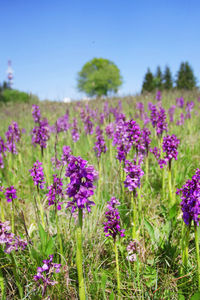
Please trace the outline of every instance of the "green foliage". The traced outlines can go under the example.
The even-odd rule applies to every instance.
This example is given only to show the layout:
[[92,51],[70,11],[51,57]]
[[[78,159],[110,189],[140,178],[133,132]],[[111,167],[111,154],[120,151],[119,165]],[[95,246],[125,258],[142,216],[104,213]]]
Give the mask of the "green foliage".
[[173,81],[172,74],[169,67],[167,66],[166,65],[165,70],[163,76],[163,87],[165,90],[169,90],[173,88]]
[[177,74],[176,85],[177,89],[183,89],[190,90],[196,87],[196,79],[195,77],[192,69],[188,62],[182,62],[180,66],[179,70]]
[[33,103],[38,102],[38,98],[35,96],[13,89],[3,89],[2,93],[1,91],[0,94],[0,102],[5,102],[3,103],[12,102],[19,102],[26,103],[34,101],[35,102]]
[[147,73],[145,75],[142,87],[142,92],[152,92],[155,88],[155,82],[154,77],[150,69],[148,67]]
[[160,66],[158,66],[156,70],[154,81],[155,87],[156,88],[159,90],[162,90],[163,86],[163,77],[162,72]]
[[118,68],[114,63],[107,59],[99,58],[95,58],[85,64],[82,69],[78,74],[78,89],[83,92],[90,96],[99,96],[106,95],[110,92],[117,92],[119,87],[122,83],[122,78],[120,74],[120,70]]

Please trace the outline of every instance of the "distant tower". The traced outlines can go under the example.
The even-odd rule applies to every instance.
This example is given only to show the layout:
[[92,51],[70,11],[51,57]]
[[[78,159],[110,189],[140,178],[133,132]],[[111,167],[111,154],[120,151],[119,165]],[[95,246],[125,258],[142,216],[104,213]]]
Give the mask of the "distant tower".
[[9,60],[8,63],[7,76],[8,80],[8,84],[9,88],[11,88],[13,84],[13,71],[11,65],[11,60]]

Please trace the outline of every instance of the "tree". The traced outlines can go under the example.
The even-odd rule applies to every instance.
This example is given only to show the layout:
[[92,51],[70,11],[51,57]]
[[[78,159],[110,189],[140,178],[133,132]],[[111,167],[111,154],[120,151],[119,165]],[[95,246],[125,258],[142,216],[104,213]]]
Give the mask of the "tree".
[[118,68],[113,62],[107,59],[99,58],[95,58],[85,64],[82,69],[78,74],[78,87],[79,91],[85,92],[89,96],[99,96],[106,95],[111,92],[117,93],[119,87],[122,83],[122,78],[120,74],[120,70]]
[[173,87],[173,83],[172,74],[169,67],[167,66],[166,65],[165,70],[163,76],[163,88],[167,90],[174,88]]
[[163,87],[163,79],[162,72],[160,66],[158,66],[156,70],[155,76],[154,80],[155,86],[158,90],[161,90]]
[[147,73],[145,75],[142,87],[142,92],[146,92],[144,91],[150,92],[154,90],[155,88],[155,82],[154,77],[152,73],[148,67]]
[[178,74],[177,72],[176,87],[179,89],[185,89],[189,90],[195,87],[196,87],[196,79],[195,77],[192,69],[188,62],[182,62],[179,69]]

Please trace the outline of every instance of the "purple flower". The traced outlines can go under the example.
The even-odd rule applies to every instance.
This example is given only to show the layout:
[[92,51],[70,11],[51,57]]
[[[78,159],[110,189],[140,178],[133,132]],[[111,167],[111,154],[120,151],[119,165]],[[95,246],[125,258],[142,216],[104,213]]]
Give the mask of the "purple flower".
[[14,198],[15,200],[17,197],[16,192],[16,188],[15,190],[14,186],[9,186],[11,187],[6,188],[6,191],[4,195],[6,196],[7,202],[12,202]]
[[137,257],[137,255],[141,256],[142,258],[144,254],[144,252],[141,245],[140,244],[138,240],[134,239],[133,241],[130,241],[129,245],[127,247],[128,256],[125,258],[128,260],[131,262],[132,262],[136,261]]
[[162,99],[161,91],[158,90],[156,94],[156,99],[157,101],[161,101]]
[[10,253],[13,251],[15,251],[24,250],[27,246],[27,241],[24,240],[10,232],[11,231],[11,227],[8,225],[10,224],[9,221],[5,221],[7,222],[0,222],[0,245],[5,245],[5,247],[4,252],[9,254]]
[[134,164],[130,161],[126,160],[125,162],[125,166],[124,170],[126,173],[126,178],[124,182],[125,187],[127,187],[129,191],[136,191],[136,189],[140,187],[140,182],[141,178],[144,174],[144,173],[139,165],[136,165]]
[[40,116],[41,118],[40,110],[39,106],[35,105],[32,105],[32,115],[35,123],[40,123]]
[[71,151],[72,153],[70,146],[63,146],[63,153],[62,158],[61,158],[64,165],[68,165],[67,164],[71,155]]
[[194,102],[192,101],[189,102],[189,100],[186,104],[186,109],[185,107],[186,111],[186,114],[185,119],[190,119],[191,117],[191,112],[194,106]]
[[73,122],[71,132],[72,138],[74,142],[77,142],[78,141],[80,137],[78,129],[78,123],[75,117],[73,120]]
[[106,153],[107,149],[105,142],[105,140],[103,136],[103,131],[99,129],[101,128],[98,126],[97,125],[96,132],[96,139],[95,146],[93,148],[95,152],[97,157],[98,157],[98,159],[100,158],[102,153]]
[[44,179],[44,175],[43,171],[42,162],[40,162],[37,160],[35,164],[34,162],[33,168],[29,170],[30,173],[33,178],[34,184],[35,185],[39,188],[43,189],[44,187],[45,182]]
[[6,145],[4,141],[0,136],[0,153],[4,153],[8,150],[7,149]]
[[3,155],[0,153],[0,168],[2,168],[3,170],[4,166]]
[[158,136],[162,136],[162,134],[163,132],[168,130],[168,126],[166,120],[166,115],[165,110],[161,107],[160,106],[160,111],[158,113],[158,117],[156,127],[157,127],[156,131]]
[[176,107],[177,106],[173,105],[169,108],[168,112],[170,120],[170,122],[173,122],[174,120],[174,115]]
[[177,149],[180,142],[174,134],[170,136],[168,134],[163,140],[163,146],[162,144],[163,151],[165,154],[164,159],[170,163],[173,157],[176,161],[177,159],[178,153]]
[[35,147],[38,144],[41,148],[43,152],[44,147],[45,149],[47,145],[47,141],[48,141],[50,136],[49,129],[48,121],[45,119],[44,119],[40,122],[39,126],[34,127],[34,129],[32,131],[32,143]]
[[186,225],[190,225],[192,221],[193,220],[196,225],[199,226],[199,222],[200,218],[199,219],[200,211],[200,170],[198,169],[197,169],[191,180],[187,180],[186,184],[180,189],[177,190],[177,194],[181,195],[182,202],[180,203],[183,214],[183,219]]
[[84,127],[86,135],[87,134],[91,134],[89,135],[93,134],[93,126],[94,126],[90,118],[90,116],[87,116],[84,120]]
[[15,142],[19,142],[21,137],[21,133],[19,129],[18,124],[16,122],[12,122],[10,126],[9,124],[8,131],[4,134],[6,135],[6,139],[7,141],[6,146],[9,152],[11,152],[13,154],[17,154],[16,146]]
[[183,113],[181,113],[180,116],[180,121],[179,119],[176,123],[177,126],[180,126],[184,124],[185,118]]
[[41,282],[40,285],[42,288],[42,296],[44,296],[46,292],[47,287],[55,285],[57,283],[54,279],[53,281],[53,274],[55,273],[59,273],[60,271],[61,264],[57,264],[52,262],[53,260],[53,255],[49,255],[49,259],[47,260],[43,260],[43,264],[42,267],[38,267],[37,270],[37,274],[33,276],[35,281],[39,281]]
[[49,206],[56,204],[57,205],[57,209],[59,210],[61,209],[61,205],[62,203],[57,200],[60,198],[62,199],[64,195],[63,194],[63,189],[62,191],[63,183],[63,179],[58,177],[55,173],[53,176],[53,184],[48,187],[49,193],[48,191],[47,197]]
[[113,123],[111,123],[107,125],[105,129],[106,134],[109,139],[112,139],[113,137],[113,136],[115,129],[115,124]]
[[89,197],[93,195],[94,193],[94,189],[96,188],[93,184],[96,179],[98,174],[95,170],[93,166],[89,165],[87,161],[82,159],[81,157],[70,156],[68,165],[66,169],[66,173],[65,176],[70,178],[70,183],[68,184],[66,192],[69,198],[72,198],[72,201],[68,202],[67,208],[68,207],[72,207],[72,214],[77,208],[82,209],[87,208],[88,212],[92,211],[91,210],[91,205],[95,205],[95,203],[94,202],[89,200]]
[[66,111],[65,115],[60,117],[56,122],[56,130],[58,133],[63,132],[69,131],[68,130],[71,126],[71,124],[69,122],[69,113],[70,112]]
[[124,235],[124,231],[126,230],[120,228],[120,217],[118,209],[117,210],[116,205],[120,205],[119,201],[114,197],[113,196],[107,206],[107,211],[105,212],[105,216],[107,220],[107,221],[103,223],[104,227],[105,236],[107,237],[109,236],[113,238],[115,242],[116,239],[116,236],[119,235],[122,237],[126,236]]
[[183,108],[184,106],[184,99],[185,98],[181,97],[176,99],[176,103],[179,108]]

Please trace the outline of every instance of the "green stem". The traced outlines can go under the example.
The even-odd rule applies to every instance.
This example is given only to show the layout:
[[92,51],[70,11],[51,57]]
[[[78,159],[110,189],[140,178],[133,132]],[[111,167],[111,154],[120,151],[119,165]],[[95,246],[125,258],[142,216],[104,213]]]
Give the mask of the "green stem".
[[61,237],[59,224],[58,219],[57,207],[55,207],[56,220],[57,234],[57,238],[60,249],[61,260],[61,264],[63,260],[63,248],[62,239]]
[[115,240],[114,242],[114,249],[115,255],[116,265],[116,269],[117,283],[117,287],[118,297],[119,297],[121,293],[120,292],[120,285],[121,287],[120,280],[119,266],[118,251],[117,244]]
[[5,220],[3,206],[2,200],[0,197],[0,203],[1,215],[1,219],[3,223]]
[[165,197],[165,169],[163,166],[162,173],[162,196],[164,200]]
[[187,269],[188,257],[189,240],[190,229],[190,225],[188,226],[184,224],[186,223],[183,223],[182,234],[183,234],[182,239],[182,257],[183,265],[185,270]]
[[200,292],[200,263],[199,248],[198,233],[197,229],[197,225],[195,223],[194,227],[195,233],[195,238],[196,254],[197,262],[198,278],[198,288]]
[[15,228],[14,213],[14,204],[12,199],[12,201],[11,216],[11,225],[12,231],[14,234]]
[[4,280],[3,273],[1,269],[0,270],[0,282],[1,294],[1,298],[2,300],[6,300],[6,292]]
[[136,208],[134,196],[133,191],[131,194],[131,201],[133,214],[133,218],[132,222],[133,220],[132,231],[132,238],[135,239],[136,237]]
[[142,207],[141,194],[141,187],[139,187],[138,189],[137,187],[137,191],[138,205],[139,219],[139,223],[141,224],[142,211]]
[[40,200],[39,189],[39,187],[37,187],[38,197],[37,196],[38,202],[38,204],[40,212],[41,217],[42,225],[45,231],[44,213],[44,212],[42,204]]
[[14,254],[10,253],[11,261],[12,259],[13,268],[13,272],[15,279],[16,284],[19,292],[20,298],[21,299],[23,299],[23,288],[20,283],[20,278],[17,271],[18,268],[16,262]]
[[145,164],[146,178],[146,182],[150,181],[148,179],[149,168],[149,164],[148,155],[147,155],[145,160]]
[[169,204],[170,206],[174,204],[173,203],[172,188],[171,175],[171,168],[169,168],[168,173],[168,180],[169,194]]
[[85,291],[83,274],[83,270],[82,263],[83,265],[82,252],[82,211],[83,210],[79,209],[78,216],[78,225],[76,231],[77,250],[76,255],[76,262],[78,275],[79,289],[79,296],[80,300],[84,300],[86,299],[85,295]]

